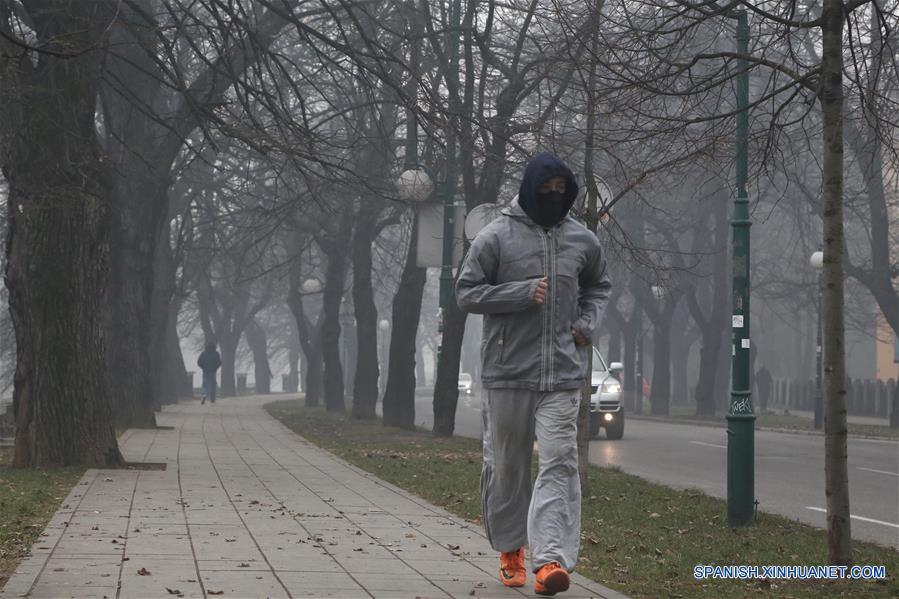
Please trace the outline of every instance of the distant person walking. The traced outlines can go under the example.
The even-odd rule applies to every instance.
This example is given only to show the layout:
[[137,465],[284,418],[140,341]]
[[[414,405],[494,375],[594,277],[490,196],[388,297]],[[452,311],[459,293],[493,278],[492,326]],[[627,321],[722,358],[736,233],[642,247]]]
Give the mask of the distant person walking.
[[766,412],[773,382],[771,374],[763,365],[756,374],[756,385],[759,398],[759,405],[762,412]]
[[[568,215],[579,190],[571,170],[558,157],[545,152],[534,157],[526,167],[517,201],[502,211],[502,215],[482,230],[473,241],[456,284],[457,303],[463,311],[485,315],[481,379],[486,392],[483,409],[484,429],[481,503],[486,533],[493,548],[500,552],[499,580],[508,587],[522,587],[526,581],[524,545],[530,546],[536,593],[550,596],[569,589],[570,575],[578,559],[580,538],[581,490],[578,472],[577,427],[581,385],[585,376],[587,358],[611,289],[598,237]],[[535,436],[539,447],[539,472],[532,492],[531,467]]]
[[203,396],[201,406],[208,398],[211,403],[215,403],[216,397],[216,373],[221,365],[221,357],[217,351],[214,343],[208,343],[204,351],[199,357],[197,363],[203,374]]

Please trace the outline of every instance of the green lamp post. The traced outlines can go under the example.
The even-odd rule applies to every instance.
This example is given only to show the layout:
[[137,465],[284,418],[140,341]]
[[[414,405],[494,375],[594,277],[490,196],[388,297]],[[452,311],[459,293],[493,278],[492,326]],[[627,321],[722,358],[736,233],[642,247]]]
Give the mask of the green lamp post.
[[450,126],[447,133],[446,154],[446,178],[443,191],[444,221],[443,226],[443,260],[440,278],[439,302],[440,310],[440,329],[442,334],[446,310],[452,297],[453,274],[454,212],[456,177],[456,155],[457,135],[454,129],[455,117],[458,112],[457,102],[459,82],[459,70],[458,66],[460,38],[459,33],[461,22],[461,0],[453,0],[450,13],[451,27],[449,33],[449,64],[447,70],[447,85],[449,97]]
[[731,527],[745,527],[754,525],[754,420],[751,392],[750,329],[750,220],[747,188],[748,170],[748,108],[749,82],[747,61],[749,33],[746,11],[735,11],[733,15],[737,22],[738,75],[736,85],[738,108],[736,134],[736,194],[732,224],[733,231],[732,252],[733,265],[732,294],[733,307],[732,316],[733,345],[732,356],[732,387],[730,404],[727,416],[727,495],[728,521]]

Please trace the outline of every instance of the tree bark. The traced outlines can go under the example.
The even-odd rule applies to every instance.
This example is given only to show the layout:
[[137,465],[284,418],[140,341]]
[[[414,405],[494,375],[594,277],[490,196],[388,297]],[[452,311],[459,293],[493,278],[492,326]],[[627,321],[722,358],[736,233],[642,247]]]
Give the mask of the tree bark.
[[239,338],[235,339],[233,335],[226,335],[219,338],[219,344],[222,362],[220,372],[220,395],[223,397],[232,397],[237,395],[235,374],[236,366],[236,355]]
[[301,349],[298,337],[299,336],[295,320],[291,325],[291,335],[288,352],[288,361],[289,371],[286,383],[283,391],[287,393],[297,393],[299,386],[299,379],[300,373],[299,366]]
[[842,0],[824,0],[823,7],[821,81],[819,91],[823,120],[823,155],[824,245],[823,292],[824,350],[825,444],[826,497],[828,532],[828,558],[831,565],[848,565],[852,563],[847,444],[847,419],[845,397],[844,282],[843,259],[844,239],[842,206],[843,184],[843,42],[844,6]]
[[304,374],[306,375],[304,387],[304,406],[310,408],[319,407],[321,402],[324,370],[321,327],[317,331],[310,347],[310,351],[307,355],[308,371]]
[[650,412],[653,416],[670,416],[671,406],[671,322],[674,315],[674,305],[678,300],[670,295],[663,300],[664,305],[660,307],[653,321],[652,344],[652,383],[649,396]]
[[378,382],[380,374],[378,359],[378,315],[374,300],[374,291],[372,285],[372,254],[371,247],[377,232],[373,216],[378,212],[366,207],[361,211],[352,245],[353,263],[353,302],[356,321],[356,366],[353,385],[353,399],[352,416],[358,419],[375,419],[379,393]]
[[343,412],[345,408],[345,392],[343,368],[341,363],[340,340],[341,332],[340,315],[347,272],[347,251],[352,231],[350,209],[346,207],[340,217],[340,222],[335,233],[330,234],[328,240],[320,243],[327,256],[327,264],[323,296],[322,352],[324,366],[323,381],[324,398],[326,409],[331,412]]
[[716,412],[715,378],[722,337],[719,330],[711,330],[707,328],[702,331],[702,345],[700,349],[700,355],[699,376],[695,393],[696,409],[696,414],[702,416],[713,416]]
[[256,394],[271,394],[271,380],[272,374],[268,357],[268,347],[266,335],[264,330],[255,319],[252,319],[245,330],[245,335],[246,341],[253,355],[254,367],[255,388],[254,390]]
[[434,416],[433,435],[441,437],[451,437],[454,433],[456,407],[458,400],[458,381],[461,352],[465,323],[467,315],[459,309],[453,298],[447,308],[445,316],[445,328],[442,338],[442,347],[439,351],[437,374],[435,382],[433,404]]
[[608,319],[605,321],[609,332],[609,339],[608,350],[604,356],[609,365],[613,362],[620,362],[622,358],[621,354],[622,332],[617,320],[613,319]]
[[623,357],[624,365],[622,386],[624,405],[624,411],[633,413],[635,407],[636,389],[636,345],[637,329],[633,318],[622,328],[624,344],[624,353]]
[[686,323],[689,316],[684,308],[683,318],[680,318],[680,314],[676,315],[672,324],[671,356],[672,382],[672,388],[671,401],[672,405],[684,406],[688,405],[688,377],[687,366],[693,340],[686,335]]
[[[415,404],[416,372],[423,370],[422,360],[415,360],[419,353],[416,342],[421,312],[423,293],[426,281],[426,269],[416,266],[417,220],[413,214],[413,224],[406,259],[392,307],[392,321],[387,382],[382,405],[384,425],[404,428],[410,430],[414,429],[415,417]],[[422,376],[419,381],[425,383]]]
[[[13,407],[16,424],[14,467],[35,467],[77,464],[99,467],[116,467],[123,463],[114,432],[105,373],[106,353],[101,305],[108,279],[109,250],[108,229],[110,193],[109,176],[96,135],[95,107],[103,55],[96,47],[105,45],[112,12],[106,3],[53,1],[41,5],[43,27],[38,28],[38,47],[67,55],[61,58],[49,53],[24,52],[0,37],[0,114],[0,166],[9,185],[5,277],[17,346]],[[6,27],[10,7],[0,6],[0,26]],[[31,3],[25,3],[21,10],[35,11]]]
[[[152,307],[155,241],[160,235],[161,220],[151,207],[158,206],[157,194],[166,194],[167,178],[162,183],[142,164],[143,177],[127,163],[135,158],[121,158],[114,170],[128,174],[116,178],[112,201],[110,282],[106,298],[108,362],[109,384],[117,426],[124,428],[138,427],[149,428],[155,427],[154,398],[151,374],[151,323],[154,313]],[[153,237],[153,243],[147,244],[144,237]],[[122,151],[129,154],[134,150],[129,148]],[[152,231],[146,234],[141,228],[148,228]]]
[[[671,364],[670,351],[671,347],[670,338],[672,314],[670,309],[666,308],[655,322],[653,332],[653,371],[650,401],[652,415],[665,416],[670,416]],[[674,301],[669,298],[667,301]]]

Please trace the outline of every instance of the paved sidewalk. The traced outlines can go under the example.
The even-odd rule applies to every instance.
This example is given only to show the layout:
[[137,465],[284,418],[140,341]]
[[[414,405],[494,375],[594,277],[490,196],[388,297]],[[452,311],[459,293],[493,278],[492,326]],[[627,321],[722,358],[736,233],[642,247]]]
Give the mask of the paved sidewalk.
[[[260,407],[273,397],[221,400],[212,406],[190,402],[168,407],[158,417],[158,423],[172,430],[130,430],[122,437],[122,451],[130,461],[165,462],[166,471],[89,470],[61,506],[27,559],[0,592],[0,597],[216,597],[519,597],[532,595],[532,575],[522,592],[504,588],[496,579],[497,558],[479,529],[313,446],[278,423]],[[575,574],[571,591],[559,597],[623,597]]]

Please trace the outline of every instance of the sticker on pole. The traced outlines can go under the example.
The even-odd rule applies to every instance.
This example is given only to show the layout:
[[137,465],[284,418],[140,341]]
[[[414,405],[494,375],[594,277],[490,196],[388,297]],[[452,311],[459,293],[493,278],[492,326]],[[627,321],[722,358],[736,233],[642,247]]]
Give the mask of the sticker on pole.
[[742,339],[741,344],[742,349],[750,349],[750,339],[746,338],[747,339]]
[[744,316],[742,315],[733,315],[733,328],[743,328],[744,324]]

